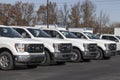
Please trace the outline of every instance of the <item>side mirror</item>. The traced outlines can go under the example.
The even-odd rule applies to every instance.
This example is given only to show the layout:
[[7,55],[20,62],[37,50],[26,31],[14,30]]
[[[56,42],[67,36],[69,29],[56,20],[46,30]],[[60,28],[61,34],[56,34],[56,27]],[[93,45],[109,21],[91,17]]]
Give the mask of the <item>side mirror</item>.
[[23,38],[26,38],[26,33],[23,33],[21,34]]
[[32,38],[29,36],[28,34],[28,37],[26,33],[22,33],[21,36],[24,38]]
[[115,40],[115,42],[119,42],[119,40]]

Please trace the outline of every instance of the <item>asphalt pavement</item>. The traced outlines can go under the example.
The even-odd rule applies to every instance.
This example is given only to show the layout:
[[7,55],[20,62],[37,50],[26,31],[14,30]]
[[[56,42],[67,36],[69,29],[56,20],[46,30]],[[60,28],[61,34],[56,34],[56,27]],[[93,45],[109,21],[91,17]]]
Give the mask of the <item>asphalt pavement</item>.
[[64,65],[60,65],[44,66],[40,66],[36,68],[32,69],[29,69],[24,66],[18,67],[14,70],[8,71],[4,71],[0,70],[0,80],[120,80],[120,56],[118,56],[120,55],[112,57],[110,60],[93,60],[90,62],[71,63],[69,62]]

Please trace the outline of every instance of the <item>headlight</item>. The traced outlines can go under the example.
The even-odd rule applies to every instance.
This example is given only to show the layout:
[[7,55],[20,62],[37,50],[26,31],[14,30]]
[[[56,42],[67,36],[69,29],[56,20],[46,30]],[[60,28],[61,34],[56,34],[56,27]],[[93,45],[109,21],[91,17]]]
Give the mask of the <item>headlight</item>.
[[84,46],[85,51],[89,51],[88,48],[89,44],[83,44],[83,48]]
[[106,51],[107,50],[109,50],[109,44],[105,44]]
[[19,52],[25,52],[25,44],[16,43],[15,46],[15,47],[18,53]]
[[55,52],[60,52],[59,49],[59,44],[55,44],[54,42],[53,47]]

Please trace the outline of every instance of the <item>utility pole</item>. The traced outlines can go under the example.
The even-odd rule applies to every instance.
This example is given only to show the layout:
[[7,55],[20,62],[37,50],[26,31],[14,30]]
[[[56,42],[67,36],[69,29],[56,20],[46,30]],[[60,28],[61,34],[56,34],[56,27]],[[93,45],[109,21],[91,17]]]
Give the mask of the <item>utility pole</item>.
[[48,3],[49,5],[49,0],[47,0],[47,28],[49,28],[49,6]]
[[102,19],[103,14],[101,10],[100,15],[100,21],[99,25],[100,29],[99,33],[102,34],[102,21],[103,17]]

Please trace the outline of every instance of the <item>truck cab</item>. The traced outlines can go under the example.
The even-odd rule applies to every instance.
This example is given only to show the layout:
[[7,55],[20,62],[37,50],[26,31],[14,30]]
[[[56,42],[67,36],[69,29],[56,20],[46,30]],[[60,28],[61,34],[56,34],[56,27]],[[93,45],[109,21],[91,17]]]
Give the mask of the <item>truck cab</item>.
[[39,41],[30,39],[23,39],[19,33],[18,33],[13,29],[9,27],[5,26],[0,26],[0,68],[3,70],[9,70],[14,69],[16,65],[26,65],[28,67],[36,67],[41,63],[43,62],[45,58],[44,47],[43,43]]
[[[98,46],[98,50],[99,54],[97,57],[100,59],[109,59],[110,57],[115,55],[116,53],[116,43],[112,41],[105,40],[99,39],[99,37],[92,33],[86,32],[82,32],[72,31],[70,31],[78,37],[78,38],[82,38],[96,42]],[[108,48],[107,49],[107,47],[108,47]]]
[[119,54],[120,56],[120,36],[115,35],[111,34],[102,34],[100,37],[100,39],[108,40],[116,42],[117,46],[117,54]]
[[92,59],[96,59],[95,58],[97,54],[97,43],[87,40],[83,39],[85,40],[79,39],[75,36],[75,35],[64,29],[59,29],[59,30],[55,28],[56,29],[46,28],[41,28],[41,29],[51,35],[52,36],[50,37],[57,38],[70,41],[72,43],[73,47],[74,56],[71,58],[72,61],[77,62],[84,61],[88,61]]
[[37,28],[33,27],[12,27],[25,38],[30,38],[36,40],[42,41],[44,45],[45,49],[45,51],[46,59],[42,65],[50,65],[50,64],[55,62],[55,63],[59,64],[63,64],[67,61],[71,61],[71,57],[73,56],[72,50],[72,46],[71,42],[67,41],[68,40],[54,39],[49,36],[51,35],[49,35],[43,31]]

